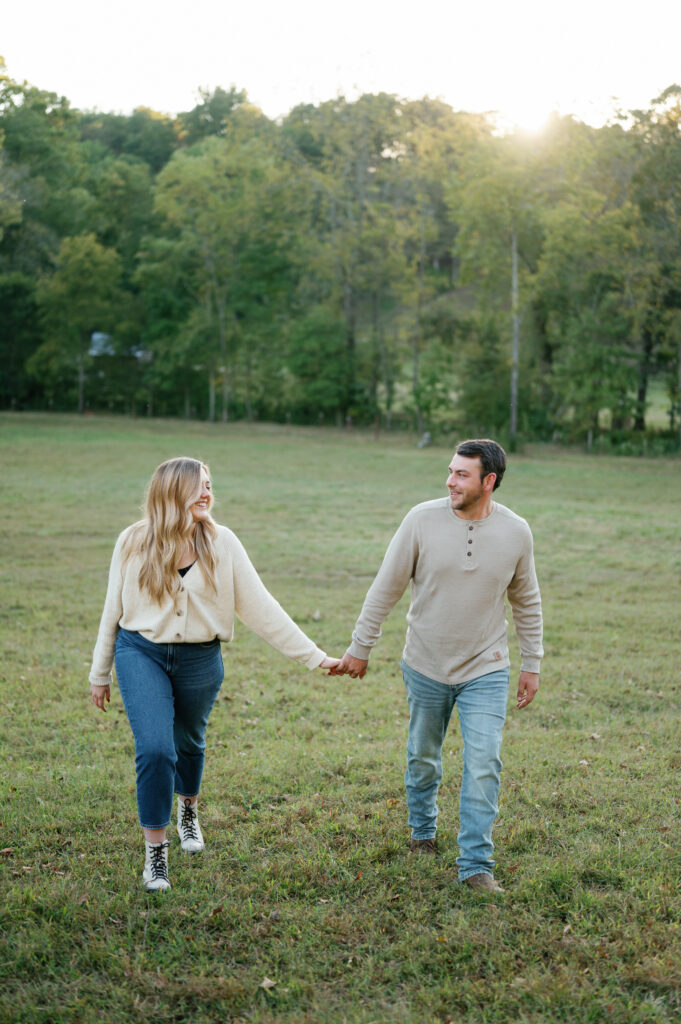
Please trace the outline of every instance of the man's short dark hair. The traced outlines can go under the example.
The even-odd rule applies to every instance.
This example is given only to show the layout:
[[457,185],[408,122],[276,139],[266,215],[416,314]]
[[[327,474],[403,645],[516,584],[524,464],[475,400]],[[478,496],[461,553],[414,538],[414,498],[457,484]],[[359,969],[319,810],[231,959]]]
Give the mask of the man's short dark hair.
[[491,473],[496,473],[496,478],[493,490],[497,489],[500,485],[506,468],[506,454],[503,448],[496,442],[490,439],[469,439],[457,445],[455,454],[468,458],[479,457],[482,468],[481,479]]

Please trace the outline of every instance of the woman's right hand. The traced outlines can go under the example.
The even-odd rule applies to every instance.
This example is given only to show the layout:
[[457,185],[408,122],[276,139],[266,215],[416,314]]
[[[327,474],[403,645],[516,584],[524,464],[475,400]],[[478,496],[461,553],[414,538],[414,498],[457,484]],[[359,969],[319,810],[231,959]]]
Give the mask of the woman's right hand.
[[341,659],[335,658],[325,657],[318,668],[332,670],[336,668],[340,663]]
[[102,710],[106,711],[105,703],[110,702],[110,685],[100,685],[90,684],[90,691],[92,702]]

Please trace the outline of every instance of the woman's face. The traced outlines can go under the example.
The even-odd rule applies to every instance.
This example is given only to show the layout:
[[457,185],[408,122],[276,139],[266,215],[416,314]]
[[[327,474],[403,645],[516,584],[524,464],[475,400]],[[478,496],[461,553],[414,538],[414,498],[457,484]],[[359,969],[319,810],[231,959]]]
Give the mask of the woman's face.
[[201,468],[201,490],[199,498],[190,506],[190,510],[195,523],[209,518],[210,510],[212,503],[211,481],[205,468]]

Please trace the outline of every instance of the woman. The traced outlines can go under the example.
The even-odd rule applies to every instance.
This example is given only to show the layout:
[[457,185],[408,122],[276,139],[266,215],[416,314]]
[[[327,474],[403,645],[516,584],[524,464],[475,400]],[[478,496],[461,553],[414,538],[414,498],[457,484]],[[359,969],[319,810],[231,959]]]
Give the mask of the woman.
[[174,791],[178,794],[177,827],[182,849],[195,854],[205,847],[196,812],[204,761],[206,724],[224,676],[220,642],[232,640],[235,613],[252,630],[285,655],[311,668],[335,668],[339,659],[329,658],[302,632],[265,588],[239,540],[230,530],[215,523],[210,514],[213,498],[208,467],[195,459],[180,457],[165,462],[156,469],[147,491],[144,519],[127,528],[118,538],[112,558],[107,593],[89,679],[92,702],[104,711],[109,700],[114,659],[119,687],[135,740],[139,821],[145,836],[144,886],[153,892],[169,890],[167,828],[171,818]]

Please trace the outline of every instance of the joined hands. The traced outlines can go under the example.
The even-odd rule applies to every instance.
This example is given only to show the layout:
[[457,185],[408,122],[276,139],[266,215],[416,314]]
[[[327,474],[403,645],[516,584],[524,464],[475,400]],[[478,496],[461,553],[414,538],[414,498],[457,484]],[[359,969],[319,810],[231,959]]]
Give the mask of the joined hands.
[[360,659],[346,653],[335,666],[330,669],[330,675],[343,675],[347,674],[354,678],[363,678],[366,673],[368,664],[368,660]]

